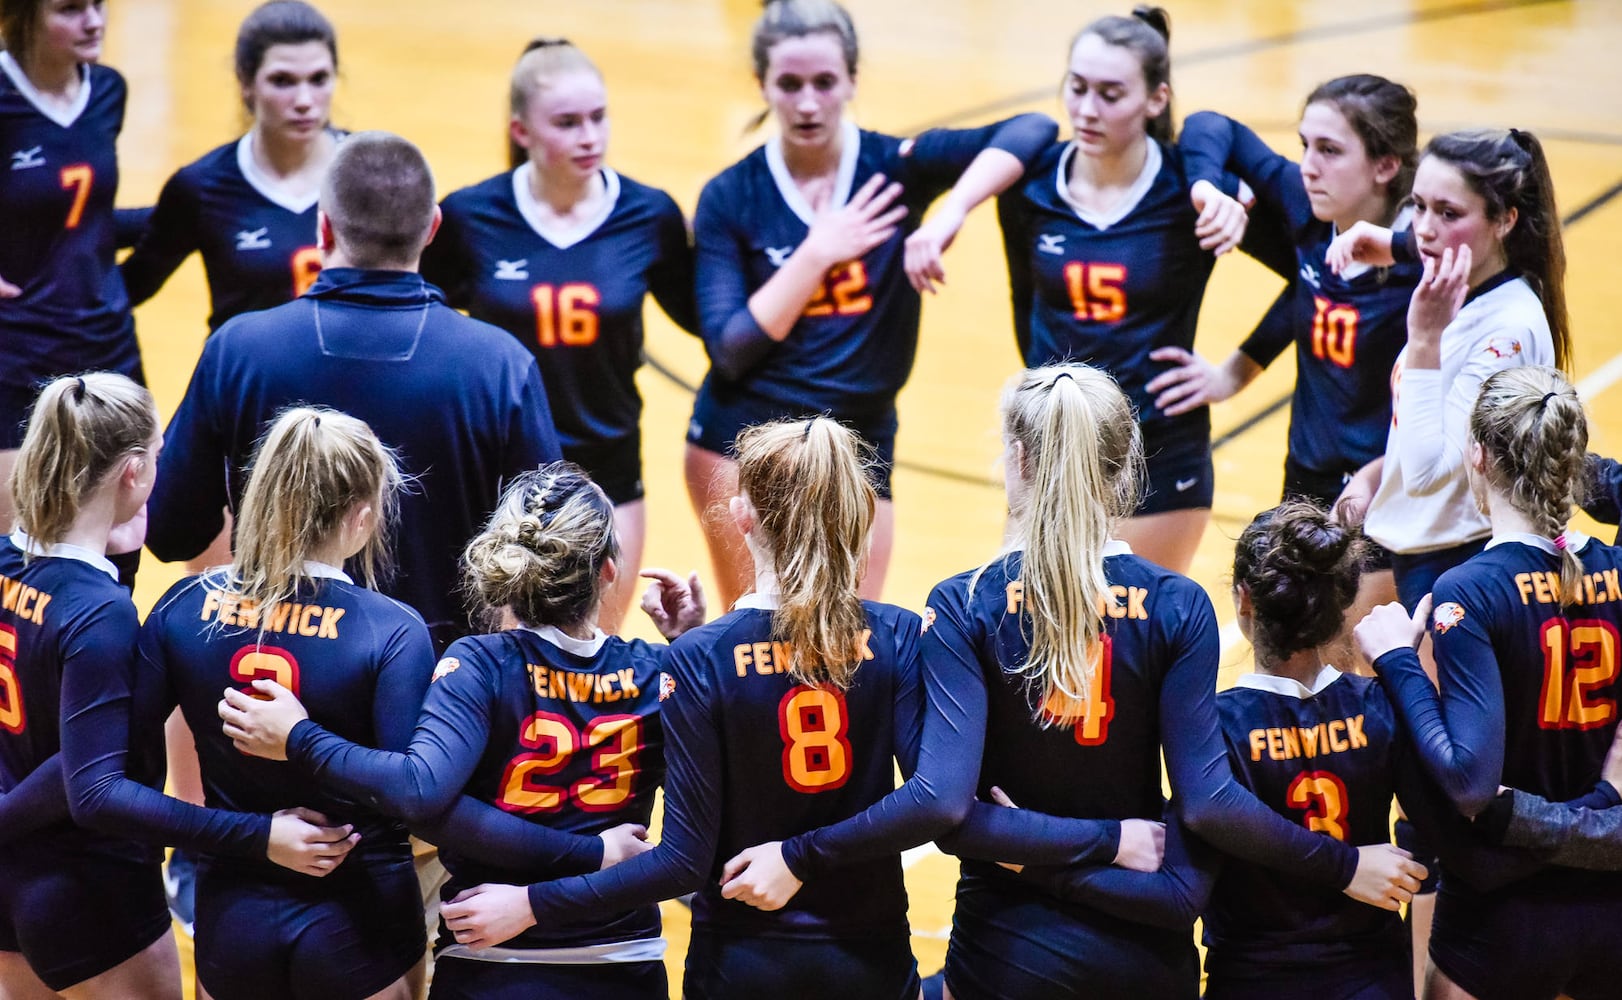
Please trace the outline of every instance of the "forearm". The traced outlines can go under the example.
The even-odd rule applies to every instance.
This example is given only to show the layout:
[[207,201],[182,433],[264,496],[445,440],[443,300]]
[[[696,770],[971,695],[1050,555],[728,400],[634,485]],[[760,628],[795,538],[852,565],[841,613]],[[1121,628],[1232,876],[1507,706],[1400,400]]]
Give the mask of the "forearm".
[[54,754],[36,768],[12,789],[0,796],[0,846],[57,823],[71,819],[65,782],[63,777],[60,754]]
[[1052,816],[1032,809],[1011,808],[974,801],[962,825],[937,841],[942,850],[965,859],[1042,866],[1059,866],[1112,863],[1119,850],[1121,824],[1116,820],[1092,820]]
[[431,843],[481,863],[522,874],[525,879],[544,880],[594,872],[602,868],[603,842],[599,836],[562,831],[503,811],[487,803],[462,794],[447,812],[413,825],[413,833]]

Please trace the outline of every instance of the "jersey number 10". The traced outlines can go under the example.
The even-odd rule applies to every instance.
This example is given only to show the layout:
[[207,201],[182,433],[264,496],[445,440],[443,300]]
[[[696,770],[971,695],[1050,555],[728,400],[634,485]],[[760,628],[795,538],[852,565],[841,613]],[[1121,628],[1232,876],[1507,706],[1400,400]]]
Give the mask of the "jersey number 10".
[[1312,328],[1312,349],[1314,357],[1328,361],[1339,367],[1348,368],[1353,367],[1359,314],[1355,307],[1336,304],[1320,296],[1314,296],[1315,309]]

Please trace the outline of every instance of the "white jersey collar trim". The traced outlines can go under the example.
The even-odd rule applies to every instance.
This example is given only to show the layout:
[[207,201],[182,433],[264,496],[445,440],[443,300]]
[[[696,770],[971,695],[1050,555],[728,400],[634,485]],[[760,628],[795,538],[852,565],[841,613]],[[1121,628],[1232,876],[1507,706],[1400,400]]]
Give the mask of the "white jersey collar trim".
[[742,595],[734,604],[734,610],[740,610],[749,609],[775,611],[781,607],[781,596],[777,594],[765,594],[753,592]]
[[545,626],[523,626],[523,629],[537,635],[566,652],[579,656],[588,658],[596,655],[607,641],[608,635],[595,626],[592,638],[582,640],[569,635],[556,626]]
[[[1559,550],[1552,540],[1546,537],[1520,532],[1508,532],[1491,537],[1484,548],[1491,549],[1501,544],[1514,543],[1521,543],[1541,550],[1551,555],[1559,555]],[[1575,551],[1581,551],[1589,541],[1591,537],[1575,529],[1569,529],[1564,533],[1568,547]]]
[[83,547],[64,543],[44,545],[29,536],[20,528],[15,528],[8,539],[20,550],[30,555],[40,557],[70,559],[82,562],[106,573],[116,582],[119,578],[119,570],[105,555]]
[[583,241],[600,228],[612,214],[621,191],[620,179],[613,170],[603,166],[600,172],[604,182],[604,197],[599,208],[593,215],[570,227],[560,227],[547,222],[540,204],[533,194],[531,180],[534,170],[533,163],[526,161],[512,171],[513,194],[520,214],[533,231],[558,249],[567,249]]
[[1060,157],[1055,178],[1056,189],[1059,197],[1084,222],[1104,231],[1125,219],[1141,202],[1153,184],[1163,165],[1163,157],[1158,142],[1149,139],[1144,167],[1126,195],[1109,213],[1097,213],[1085,208],[1071,197],[1068,186],[1068,169],[1073,156],[1078,155],[1078,148],[1073,141],[1067,145]]
[[9,52],[0,50],[0,68],[37,111],[60,127],[68,128],[79,118],[88,106],[91,95],[91,77],[88,65],[80,64],[81,84],[76,100],[70,107],[61,111],[54,109],[27,77],[20,66]]
[[304,576],[314,579],[334,579],[353,585],[353,579],[341,568],[313,560],[306,560],[303,565]]
[[252,132],[240,138],[236,148],[236,160],[239,170],[247,183],[266,200],[296,215],[302,214],[319,201],[319,189],[301,198],[294,198],[281,191],[270,178],[262,172],[253,158],[252,149]]
[[1310,686],[1303,685],[1295,679],[1266,674],[1252,673],[1241,675],[1235,682],[1235,687],[1245,688],[1306,700],[1316,696],[1337,680],[1342,672],[1330,665],[1323,665]]
[[[770,174],[782,198],[795,215],[809,227],[814,221],[817,214],[796,185],[787,167],[782,150],[782,138],[778,134],[765,143],[765,156]],[[842,149],[833,196],[828,207],[839,208],[847,203],[852,189],[860,147],[860,130],[854,122],[847,118],[841,124]]]
[[1131,547],[1127,542],[1121,539],[1112,538],[1106,541],[1103,547],[1102,556],[1107,558],[1112,556],[1133,554]]

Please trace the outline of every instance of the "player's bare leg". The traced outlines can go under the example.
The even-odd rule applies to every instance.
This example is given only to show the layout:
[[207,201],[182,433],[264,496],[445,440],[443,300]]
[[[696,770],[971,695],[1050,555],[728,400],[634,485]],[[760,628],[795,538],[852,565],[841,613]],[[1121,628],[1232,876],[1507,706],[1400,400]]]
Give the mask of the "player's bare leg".
[[1117,536],[1128,543],[1135,554],[1176,573],[1187,574],[1211,516],[1210,508],[1197,508],[1131,517],[1121,522],[1117,529]]
[[0,1000],[60,1000],[60,995],[51,990],[40,980],[21,953],[0,950]]
[[880,601],[889,562],[893,551],[895,523],[894,506],[893,501],[880,499],[877,503],[870,550],[864,573],[859,586],[859,594],[864,599]]
[[111,969],[62,991],[62,996],[68,1000],[179,1000],[182,996],[181,978],[175,941],[172,932],[167,932],[145,949]]
[[619,634],[629,608],[637,598],[642,581],[637,577],[641,566],[646,534],[646,506],[643,500],[639,499],[614,506],[615,533],[619,544],[618,575],[603,596],[597,624],[605,633]]
[[1422,997],[1426,1000],[1477,1000],[1474,996],[1456,984],[1443,972],[1432,963],[1429,967]]
[[715,590],[719,597],[718,611],[724,614],[753,583],[754,577],[753,565],[743,540],[734,527],[727,506],[738,490],[736,461],[688,443],[684,467],[688,493],[705,538],[715,575]]

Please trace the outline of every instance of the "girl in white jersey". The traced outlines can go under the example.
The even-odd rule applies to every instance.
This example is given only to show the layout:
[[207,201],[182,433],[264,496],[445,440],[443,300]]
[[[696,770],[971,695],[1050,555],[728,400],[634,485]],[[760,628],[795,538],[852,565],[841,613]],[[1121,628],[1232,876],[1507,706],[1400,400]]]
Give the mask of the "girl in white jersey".
[[1512,129],[1462,131],[1435,136],[1427,147],[1413,182],[1413,241],[1393,241],[1391,231],[1360,222],[1337,239],[1327,257],[1336,272],[1354,261],[1384,266],[1417,253],[1424,265],[1424,276],[1414,294],[1408,314],[1408,342],[1392,373],[1396,409],[1385,455],[1357,473],[1342,496],[1355,510],[1366,506],[1366,533],[1391,551],[1398,596],[1411,612],[1440,574],[1480,550],[1491,533],[1488,523],[1471,499],[1464,471],[1470,412],[1483,381],[1498,370],[1523,365],[1569,365],[1569,335],[1563,287],[1565,259],[1549,169],[1540,143],[1532,134]]

